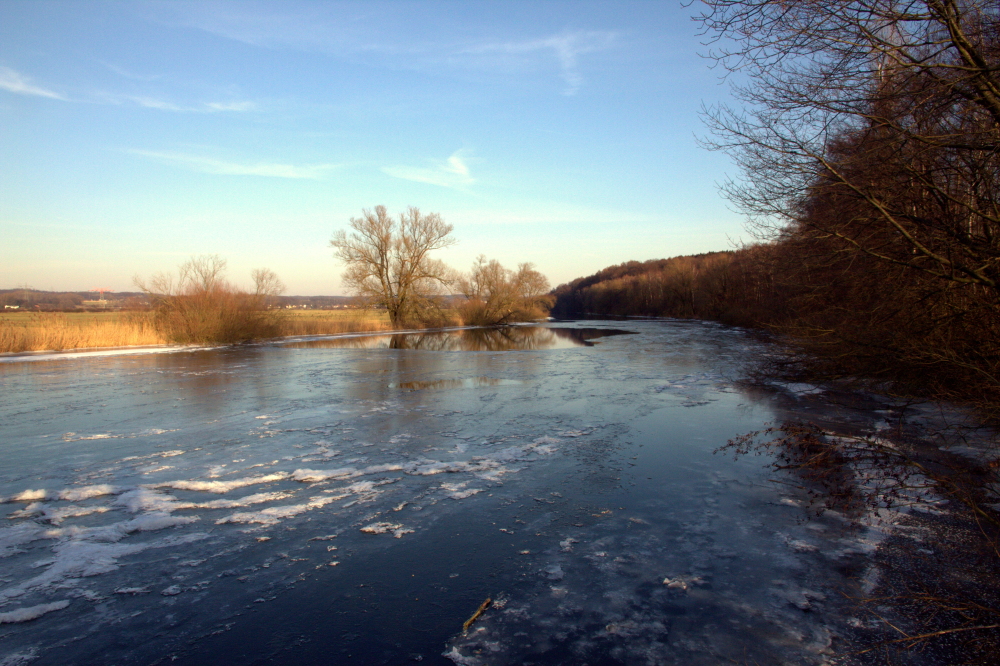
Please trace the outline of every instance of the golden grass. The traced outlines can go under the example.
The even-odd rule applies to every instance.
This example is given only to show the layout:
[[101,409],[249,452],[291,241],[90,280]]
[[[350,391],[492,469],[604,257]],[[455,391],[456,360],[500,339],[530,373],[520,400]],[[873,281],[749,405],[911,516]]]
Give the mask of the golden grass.
[[[0,313],[0,352],[16,352],[167,344],[168,340],[154,328],[150,316],[141,312],[81,312],[77,313]],[[383,312],[350,309],[346,310],[324,310],[284,311],[280,313],[279,332],[280,336],[327,335],[343,333],[389,331],[391,327],[387,314]]]
[[393,330],[387,312],[357,309],[343,309],[341,310],[295,310],[285,311],[282,315],[279,326],[282,336],[319,335],[328,335],[344,333],[385,331]]
[[162,344],[166,342],[144,317],[128,313],[26,313],[10,314],[4,313],[0,318],[0,352],[15,352],[103,347],[112,347]]

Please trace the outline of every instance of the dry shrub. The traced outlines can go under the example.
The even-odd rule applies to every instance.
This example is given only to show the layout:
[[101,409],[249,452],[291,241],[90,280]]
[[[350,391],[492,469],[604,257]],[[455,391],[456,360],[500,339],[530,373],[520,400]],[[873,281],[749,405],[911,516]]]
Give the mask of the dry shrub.
[[416,328],[443,328],[457,326],[461,326],[463,322],[455,311],[447,308],[441,307],[435,302],[431,307],[425,307],[415,312],[408,317],[402,320],[404,326]]
[[154,327],[171,342],[186,344],[195,343],[237,343],[275,337],[281,334],[279,310],[269,309],[272,298],[284,291],[284,286],[273,272],[260,268],[253,272],[254,290],[250,292],[238,288],[224,279],[225,261],[215,255],[193,258],[181,266],[176,280],[172,275],[158,274],[148,284],[136,277],[136,285],[146,293],[152,304],[151,317]]
[[487,261],[485,255],[479,255],[469,273],[458,280],[458,287],[467,300],[459,305],[459,316],[464,324],[476,326],[495,326],[514,322],[533,321],[546,317],[554,302],[554,297],[548,294],[550,287],[548,280],[529,263],[521,263],[516,271],[505,268],[496,260]]
[[279,312],[262,310],[248,294],[225,290],[217,290],[213,292],[181,294],[162,299],[154,307],[152,317],[154,325],[169,341],[177,343],[236,343],[274,337],[280,335]]
[[500,324],[535,321],[546,318],[549,311],[541,305],[531,303],[518,305],[505,311],[499,323],[496,310],[487,303],[477,298],[470,298],[459,305],[456,313],[463,324],[469,326],[494,326]]

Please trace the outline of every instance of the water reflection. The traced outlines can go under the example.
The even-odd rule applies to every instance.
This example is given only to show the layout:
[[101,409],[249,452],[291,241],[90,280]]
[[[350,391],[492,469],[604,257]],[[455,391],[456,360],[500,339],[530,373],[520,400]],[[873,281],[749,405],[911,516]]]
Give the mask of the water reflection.
[[283,346],[301,348],[346,348],[419,350],[430,351],[495,351],[539,350],[592,346],[597,338],[634,333],[630,331],[612,329],[544,327],[540,326],[511,326],[504,327],[413,333],[406,333],[312,340],[284,343]]
[[444,389],[461,388],[475,388],[523,384],[521,381],[482,376],[473,378],[457,379],[446,379],[427,381],[412,381],[389,384],[390,388],[396,388],[407,390]]

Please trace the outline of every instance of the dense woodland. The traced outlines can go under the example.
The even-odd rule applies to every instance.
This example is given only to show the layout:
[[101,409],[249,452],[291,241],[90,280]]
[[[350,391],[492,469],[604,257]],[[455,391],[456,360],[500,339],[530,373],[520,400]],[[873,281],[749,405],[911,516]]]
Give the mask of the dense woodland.
[[979,285],[955,283],[868,256],[804,226],[775,242],[747,247],[739,250],[621,264],[555,288],[554,316],[604,315],[697,318],[768,330],[780,335],[803,353],[788,357],[785,372],[821,379],[867,379],[899,394],[922,397],[931,396],[973,403],[994,419],[1000,404],[1000,313],[994,292]]

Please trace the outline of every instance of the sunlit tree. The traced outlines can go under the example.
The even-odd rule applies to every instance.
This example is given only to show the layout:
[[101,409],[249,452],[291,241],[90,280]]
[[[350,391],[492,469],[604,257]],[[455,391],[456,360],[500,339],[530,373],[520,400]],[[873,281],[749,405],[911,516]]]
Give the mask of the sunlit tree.
[[385,308],[394,326],[427,319],[428,315],[439,308],[438,297],[444,295],[453,280],[452,271],[442,262],[431,257],[431,252],[453,245],[456,241],[452,236],[453,227],[445,222],[437,213],[423,214],[414,206],[394,219],[381,204],[372,210],[364,209],[361,217],[350,219],[350,231],[338,230],[330,241],[335,256],[347,266],[343,276],[345,286],[368,306]]

